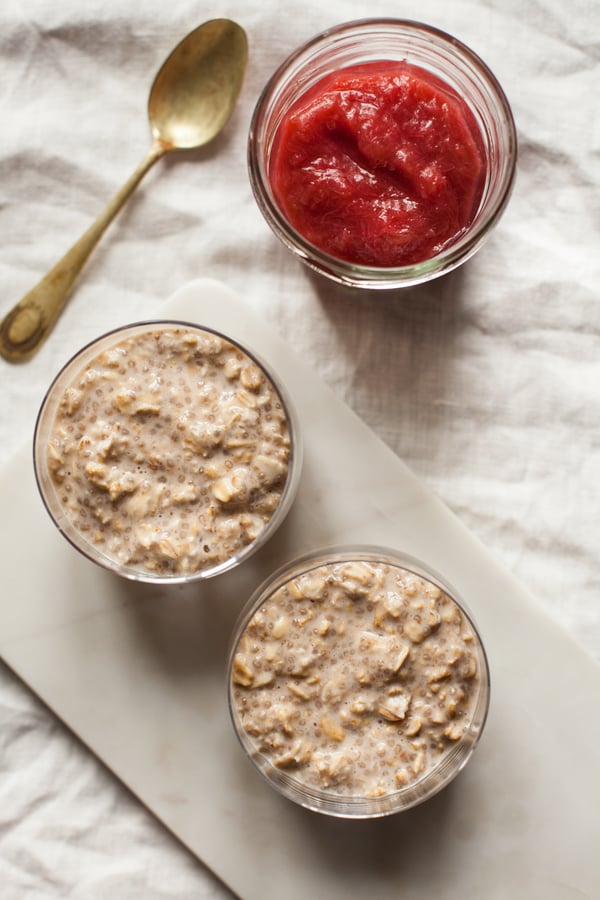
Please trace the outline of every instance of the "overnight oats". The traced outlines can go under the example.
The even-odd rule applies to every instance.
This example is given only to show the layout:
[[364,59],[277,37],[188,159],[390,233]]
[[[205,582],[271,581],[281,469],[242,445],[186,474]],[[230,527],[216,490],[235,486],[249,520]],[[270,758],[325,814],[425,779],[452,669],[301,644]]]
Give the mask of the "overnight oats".
[[232,646],[229,665],[229,704],[234,727],[244,749],[262,774],[287,797],[310,809],[346,817],[378,816],[409,808],[435,794],[458,773],[473,752],[485,722],[489,697],[489,674],[484,650],[473,621],[451,591],[421,566],[386,549],[351,548],[306,558],[285,568],[258,591],[241,617]]
[[35,431],[35,471],[44,501],[60,530],[84,555],[122,575],[144,581],[183,581],[210,576],[228,569],[262,545],[287,512],[298,481],[298,439],[290,406],[272,374],[247,350],[219,333],[180,322],[143,323],[113,332],[85,348],[59,374],[44,401]]

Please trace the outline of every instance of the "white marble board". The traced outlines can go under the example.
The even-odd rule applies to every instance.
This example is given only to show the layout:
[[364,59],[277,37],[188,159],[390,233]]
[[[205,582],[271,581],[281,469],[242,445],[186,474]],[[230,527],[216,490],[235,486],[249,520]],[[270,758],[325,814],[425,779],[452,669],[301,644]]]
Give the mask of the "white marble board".
[[[53,529],[37,494],[28,446],[0,474],[3,573],[0,606],[0,652],[4,660],[183,843],[245,900],[357,898],[419,900],[470,900],[594,898],[600,896],[599,668],[448,511],[287,346],[226,287],[208,279],[187,285],[160,307],[160,315],[218,328],[250,345],[280,373],[297,405],[305,443],[305,462],[298,498],[282,529],[266,548],[236,571],[200,587],[162,589],[132,584],[109,575],[78,555]],[[380,543],[407,551],[443,573],[465,598],[479,625],[490,657],[493,698],[485,734],[471,763],[452,785],[427,804],[400,815],[369,822],[335,820],[303,810],[276,795],[246,762],[231,729],[226,708],[225,659],[230,632],[238,611],[259,581],[278,564],[307,550],[342,542]]]

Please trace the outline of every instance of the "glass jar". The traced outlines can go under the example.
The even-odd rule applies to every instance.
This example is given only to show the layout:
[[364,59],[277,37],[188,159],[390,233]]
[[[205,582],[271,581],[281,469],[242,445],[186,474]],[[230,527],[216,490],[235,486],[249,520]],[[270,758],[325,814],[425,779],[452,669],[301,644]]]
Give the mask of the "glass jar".
[[283,796],[313,811],[345,818],[374,818],[406,810],[432,797],[453,780],[469,761],[482,734],[489,706],[490,680],[486,653],[473,619],[457,592],[429,567],[396,550],[374,546],[347,546],[314,552],[282,567],[258,588],[241,613],[233,633],[228,662],[228,694],[231,719],[241,746],[260,774]]
[[34,467],[38,488],[50,517],[61,534],[86,558],[126,579],[157,584],[183,584],[210,578],[236,567],[263,546],[281,525],[296,495],[301,470],[302,448],[297,414],[278,376],[250,349],[219,331],[184,322],[151,320],[110,331],[81,349],[60,371],[49,388],[39,412],[34,433]]
[[[485,63],[471,50],[455,38],[429,25],[398,19],[365,19],[340,25],[324,32],[292,53],[272,75],[258,99],[251,122],[248,145],[248,163],[251,186],[260,210],[276,236],[307,266],[338,283],[371,289],[390,289],[419,284],[451,271],[471,257],[485,241],[506,207],[514,181],[517,152],[516,130],[509,103],[500,85]],[[426,71],[444,83],[464,101],[472,114],[481,137],[484,155],[484,180],[481,198],[470,224],[435,256],[414,264],[391,268],[356,264],[334,257],[308,241],[291,224],[276,201],[271,182],[270,163],[275,139],[282,121],[292,106],[323,77],[348,67],[382,60],[403,61]]]

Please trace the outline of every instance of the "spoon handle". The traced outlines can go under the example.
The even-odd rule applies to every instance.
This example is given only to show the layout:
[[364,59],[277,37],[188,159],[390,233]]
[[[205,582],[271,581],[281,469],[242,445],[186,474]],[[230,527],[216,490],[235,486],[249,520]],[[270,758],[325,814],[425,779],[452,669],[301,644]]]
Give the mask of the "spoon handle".
[[23,362],[33,355],[50,332],[68,298],[72,285],[91,252],[110,223],[150,168],[169,149],[157,139],[139,166],[90,227],[55,266],[15,306],[0,323],[0,355],[10,362]]

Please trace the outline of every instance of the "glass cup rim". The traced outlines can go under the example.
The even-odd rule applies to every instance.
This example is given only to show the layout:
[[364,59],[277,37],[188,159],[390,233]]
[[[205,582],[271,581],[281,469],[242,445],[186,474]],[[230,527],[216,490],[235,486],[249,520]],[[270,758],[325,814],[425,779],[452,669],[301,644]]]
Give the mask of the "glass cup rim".
[[[376,290],[409,287],[427,282],[453,270],[468,260],[483,244],[505,210],[511,196],[515,181],[518,143],[515,121],[509,101],[499,81],[482,57],[460,39],[437,27],[409,18],[373,17],[351,20],[325,29],[289,53],[267,80],[256,102],[250,123],[247,145],[247,164],[250,183],[257,204],[268,224],[282,243],[308,266],[339,283]],[[330,42],[361,33],[366,29],[384,35],[388,30],[390,36],[427,36],[456,57],[466,61],[472,71],[477,72],[497,102],[505,131],[508,165],[502,179],[502,187],[494,201],[480,218],[466,227],[463,234],[434,256],[414,264],[395,267],[368,266],[349,262],[326,252],[305,239],[289,222],[278,206],[271,192],[268,174],[263,164],[259,142],[260,126],[267,115],[271,95],[284,83],[296,64],[319,49],[328,50]]]
[[[198,583],[227,572],[239,565],[264,546],[284,520],[295,496],[299,481],[303,454],[301,434],[297,412],[286,387],[269,363],[243,342],[214,327],[172,317],[139,320],[112,328],[86,342],[63,363],[52,379],[39,406],[33,431],[32,452],[35,483],[46,511],[55,527],[74,549],[91,562],[112,573],[133,582],[166,586]],[[48,478],[45,457],[40,446],[41,431],[48,415],[55,416],[56,408],[50,410],[55,390],[61,381],[80,363],[84,366],[86,357],[102,345],[121,335],[159,329],[166,327],[179,327],[217,336],[237,348],[254,362],[268,378],[281,401],[290,435],[290,458],[287,478],[277,507],[258,537],[218,565],[184,574],[160,575],[121,563],[91,545],[65,517],[57,514],[60,504],[53,508],[43,482],[43,474]]]
[[[389,546],[364,543],[347,543],[312,550],[282,564],[259,584],[241,609],[231,634],[227,657],[227,700],[230,719],[239,744],[254,767],[266,782],[288,799],[309,810],[339,818],[354,819],[378,818],[408,810],[430,799],[446,787],[465,767],[473,755],[483,734],[489,713],[491,682],[489,659],[478,625],[462,596],[447,579],[417,557]],[[242,727],[238,727],[232,696],[232,667],[238,644],[252,616],[284,585],[294,577],[323,566],[352,561],[364,561],[388,564],[412,573],[437,586],[455,603],[468,622],[475,635],[480,669],[479,684],[470,729],[442,759],[416,782],[380,798],[348,798],[315,788],[308,788],[296,779],[277,768],[252,746],[252,741],[244,736]],[[426,782],[436,779],[428,788]]]

